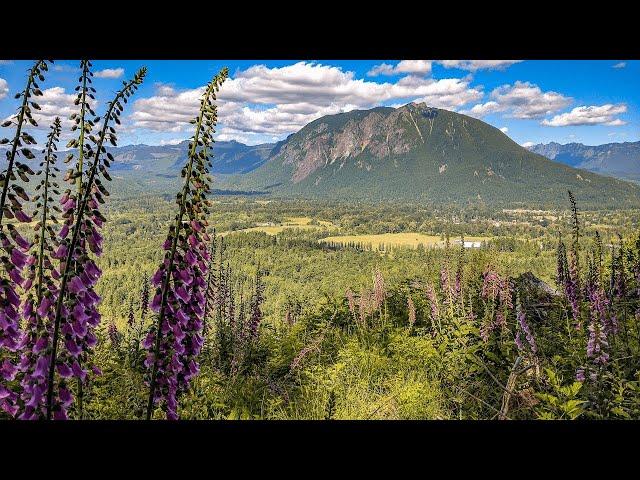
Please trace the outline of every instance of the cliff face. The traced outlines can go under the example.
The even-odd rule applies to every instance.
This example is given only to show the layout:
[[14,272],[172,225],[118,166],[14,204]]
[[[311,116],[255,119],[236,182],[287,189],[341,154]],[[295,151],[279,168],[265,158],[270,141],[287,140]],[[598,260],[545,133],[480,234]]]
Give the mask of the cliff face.
[[[409,118],[410,114],[407,109],[398,109],[387,113],[374,110],[359,119],[349,119],[340,129],[332,130],[327,122],[318,121],[302,130],[295,139],[287,143],[274,158],[294,167],[293,182],[298,183],[320,168],[336,163],[341,169],[348,159],[357,157],[367,150],[372,159],[382,159],[391,155],[398,155],[408,152],[413,146],[406,134],[406,127],[398,120],[402,117]],[[360,160],[357,167],[366,169],[371,167],[365,162]]]

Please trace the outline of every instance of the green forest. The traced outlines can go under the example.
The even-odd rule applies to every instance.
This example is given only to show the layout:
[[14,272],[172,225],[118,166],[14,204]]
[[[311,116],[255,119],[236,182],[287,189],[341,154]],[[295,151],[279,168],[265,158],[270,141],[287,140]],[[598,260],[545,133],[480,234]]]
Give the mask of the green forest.
[[[17,114],[2,124],[1,140],[8,164],[0,177],[0,257],[0,419],[62,420],[259,419],[296,420],[564,420],[635,419],[640,414],[640,209],[598,208],[591,199],[554,184],[544,210],[479,203],[310,199],[221,193],[209,170],[217,120],[216,94],[228,75],[226,68],[217,73],[203,91],[182,170],[157,189],[147,189],[140,178],[110,176],[112,157],[106,146],[116,146],[120,117],[147,73],[142,67],[99,112],[92,111],[92,62],[82,61],[68,157],[57,154],[62,132],[60,118],[50,127],[46,145],[37,145],[29,132],[51,61],[39,60],[28,73]],[[395,233],[420,240],[400,244]],[[44,160],[34,163],[31,149],[41,151]]]

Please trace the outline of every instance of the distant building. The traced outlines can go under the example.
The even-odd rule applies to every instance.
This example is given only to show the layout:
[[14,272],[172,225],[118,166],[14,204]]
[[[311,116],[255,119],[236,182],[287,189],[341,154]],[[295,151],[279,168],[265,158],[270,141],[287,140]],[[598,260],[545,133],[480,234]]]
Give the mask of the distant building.
[[[464,248],[480,248],[482,245],[482,241],[464,241]],[[454,240],[453,244],[458,245],[460,245],[462,241],[458,240]]]

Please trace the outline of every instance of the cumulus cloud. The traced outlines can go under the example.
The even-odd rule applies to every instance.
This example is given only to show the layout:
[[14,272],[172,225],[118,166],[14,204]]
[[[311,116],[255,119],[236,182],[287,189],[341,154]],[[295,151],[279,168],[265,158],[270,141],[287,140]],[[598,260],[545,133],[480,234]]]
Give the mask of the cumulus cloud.
[[527,148],[533,147],[535,144],[534,142],[528,141],[521,144],[522,147]]
[[[71,114],[78,112],[78,106],[73,104],[77,96],[75,93],[68,94],[63,87],[58,86],[42,90],[43,95],[35,98],[35,100],[41,109],[37,110],[33,109],[32,114],[38,125],[38,129],[45,130],[49,128],[56,116],[61,118],[64,130],[66,134],[73,123],[68,119]],[[96,110],[97,101],[88,98],[87,100],[92,109]]]
[[522,62],[522,60],[442,60],[437,62],[447,68],[456,68],[473,72],[480,70],[504,70],[514,64]]
[[621,103],[619,104],[607,104],[599,106],[580,106],[573,109],[569,112],[554,116],[551,120],[546,119],[542,121],[543,125],[555,127],[585,125],[597,125],[618,126],[625,125],[626,122],[615,116],[627,112],[627,104]]
[[505,127],[501,127],[500,130],[501,131],[506,134],[506,132],[507,134],[509,130],[508,127],[504,126]]
[[9,91],[8,84],[6,80],[2,78],[0,78],[0,100],[7,96],[7,95]]
[[177,145],[183,142],[186,139],[176,138],[174,139],[164,140],[160,140],[159,146],[171,145]]
[[612,68],[617,69],[621,69],[626,67],[626,62],[620,62],[613,65]]
[[97,78],[101,78],[116,79],[122,77],[124,74],[124,69],[122,68],[117,68],[113,69],[104,69],[100,71],[95,72],[94,75]]
[[134,104],[134,111],[131,117],[134,126],[157,131],[166,131],[177,132],[182,130],[195,116],[199,107],[199,100],[204,91],[205,87],[179,92],[169,85],[158,84],[156,88],[156,95],[136,100]]
[[384,63],[375,66],[366,74],[369,76],[389,75],[406,74],[420,74],[427,75],[431,72],[432,62],[425,60],[402,60],[396,66]]
[[[354,72],[344,71],[338,67],[306,62],[301,62],[287,66],[270,68],[264,65],[254,65],[246,70],[237,72],[234,78],[226,80],[219,93],[218,100],[221,122],[218,139],[246,138],[249,134],[261,138],[282,138],[321,116],[392,103],[425,102],[430,105],[442,108],[455,109],[470,103],[479,101],[483,95],[481,90],[470,86],[471,78],[436,79],[410,74],[393,83],[389,82],[379,83],[355,78]],[[196,114],[204,87],[180,91],[169,85],[159,84],[153,96],[136,100],[131,118],[135,127],[145,128],[156,131],[182,131]],[[415,65],[405,65],[402,69],[418,69]]]
[[476,105],[464,113],[478,117],[482,117],[491,113],[502,112],[507,112],[509,117],[523,119],[537,119],[556,112],[566,107],[572,102],[571,98],[552,91],[543,92],[540,87],[529,82],[516,81],[513,85],[504,85],[496,88],[490,93],[491,100],[485,103]]

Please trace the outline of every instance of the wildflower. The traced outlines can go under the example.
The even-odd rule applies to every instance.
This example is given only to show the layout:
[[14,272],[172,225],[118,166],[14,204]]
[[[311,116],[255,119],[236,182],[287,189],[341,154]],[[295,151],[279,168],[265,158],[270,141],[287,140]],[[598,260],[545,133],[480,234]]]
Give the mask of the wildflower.
[[112,321],[108,326],[108,333],[111,343],[114,347],[118,348],[120,344],[120,335],[116,326]]
[[374,309],[375,310],[379,309],[382,305],[385,299],[386,295],[386,289],[384,279],[380,271],[377,268],[374,275],[373,301]]
[[520,303],[519,298],[516,307],[517,312],[516,316],[517,322],[517,326],[516,343],[520,351],[524,351],[524,346],[520,337],[521,331],[525,336],[526,340],[529,346],[531,352],[534,356],[537,352],[537,346],[533,335],[528,324],[525,312]]
[[428,302],[429,300],[431,317],[432,322],[436,322],[439,318],[439,312],[438,301],[435,290],[431,284],[427,284],[425,291]]
[[191,380],[199,371],[197,359],[203,344],[202,330],[206,306],[208,267],[210,260],[210,252],[207,243],[210,239],[205,230],[206,225],[205,214],[208,202],[205,198],[210,189],[209,180],[205,173],[210,165],[207,149],[212,142],[212,136],[217,117],[216,107],[213,103],[216,97],[215,93],[228,74],[227,69],[223,69],[208,85],[202,98],[200,111],[195,121],[196,131],[190,142],[187,165],[183,169],[184,184],[178,199],[179,210],[163,247],[168,252],[151,282],[158,288],[150,306],[158,315],[158,322],[152,328],[143,344],[149,351],[144,364],[150,368],[147,420],[151,418],[154,405],[162,404],[168,419],[177,419],[178,396],[188,388]]
[[351,314],[355,316],[356,314],[356,304],[355,295],[353,291],[349,288],[345,291],[345,295],[348,301],[348,307]]
[[409,327],[413,327],[416,321],[416,311],[414,303],[410,295],[407,297],[408,317]]
[[323,332],[302,349],[294,359],[290,365],[289,371],[292,372],[299,368],[304,358],[312,352],[320,350],[320,346],[324,338],[324,332]]

